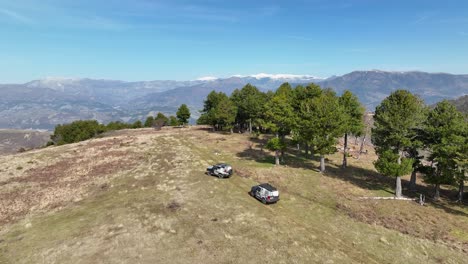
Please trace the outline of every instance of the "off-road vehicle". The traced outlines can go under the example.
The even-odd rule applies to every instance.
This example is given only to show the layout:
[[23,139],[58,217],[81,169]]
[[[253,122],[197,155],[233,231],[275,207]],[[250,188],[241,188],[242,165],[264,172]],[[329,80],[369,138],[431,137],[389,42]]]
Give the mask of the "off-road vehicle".
[[229,178],[233,174],[233,170],[231,166],[229,164],[221,163],[208,167],[207,170],[207,174],[221,178]]
[[277,189],[269,184],[270,183],[262,183],[262,184],[254,186],[251,188],[250,195],[256,198],[265,204],[270,203],[275,203],[280,200],[279,199],[279,193]]

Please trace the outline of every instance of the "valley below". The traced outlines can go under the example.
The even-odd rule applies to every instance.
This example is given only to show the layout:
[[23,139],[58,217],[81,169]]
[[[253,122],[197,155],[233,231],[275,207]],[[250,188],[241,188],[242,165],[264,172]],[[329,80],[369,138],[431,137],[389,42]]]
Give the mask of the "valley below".
[[4,129],[0,129],[0,155],[11,154],[42,147],[45,146],[50,139],[51,132],[47,131],[35,130],[24,130]]
[[348,89],[355,94],[366,109],[372,112],[383,99],[396,89],[406,89],[420,97],[429,105],[445,99],[454,99],[468,94],[468,75],[458,75],[443,73],[411,72],[395,72],[372,70],[368,71],[354,71],[345,75],[326,78],[319,78],[306,75],[282,75],[260,74],[249,76],[233,76],[225,78],[215,78],[206,80],[178,81],[163,80],[132,82],[113,80],[105,80],[62,78],[48,78],[21,84],[0,84],[0,128],[27,129],[42,129],[53,130],[56,125],[72,122],[76,120],[94,119],[102,123],[107,123],[112,121],[131,122],[144,119],[148,116],[161,112],[168,116],[173,115],[181,104],[187,104],[192,114],[190,121],[193,125],[199,117],[206,96],[213,90],[229,95],[236,89],[240,89],[247,84],[252,84],[263,92],[276,90],[281,84],[287,82],[294,86],[315,83],[324,88],[333,88],[339,95]]

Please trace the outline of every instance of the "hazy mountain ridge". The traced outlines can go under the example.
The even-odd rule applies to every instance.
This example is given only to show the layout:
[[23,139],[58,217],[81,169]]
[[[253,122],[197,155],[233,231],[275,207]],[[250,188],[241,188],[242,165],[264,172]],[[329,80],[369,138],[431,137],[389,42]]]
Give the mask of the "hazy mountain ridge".
[[450,102],[456,106],[457,110],[463,113],[468,114],[468,95],[465,95],[463,96],[453,100],[449,100],[449,102]]
[[192,117],[197,118],[207,94],[213,90],[221,91],[230,94],[234,89],[241,88],[248,82],[264,91],[275,89],[285,82],[289,82],[294,85],[314,82],[324,87],[330,87],[335,89],[339,95],[346,89],[350,90],[357,95],[365,106],[372,111],[378,103],[396,89],[407,89],[420,96],[429,104],[445,99],[451,99],[468,94],[468,75],[457,75],[442,73],[408,72],[390,72],[374,70],[375,71],[356,71],[340,76],[334,76],[327,79],[321,79],[310,75],[266,74],[260,74],[248,76],[235,76],[227,78],[204,77],[202,80],[184,81],[158,80],[154,81],[130,82],[115,80],[102,80],[71,78],[49,78],[33,81],[23,84],[8,84],[0,85],[0,128],[31,128],[52,129],[56,124],[69,122],[79,119],[95,119],[104,123],[114,120],[119,120],[127,122],[145,118],[147,114],[159,111],[168,114],[173,114],[182,103],[188,104],[192,111]]
[[406,72],[390,72],[374,70],[375,71],[357,71],[341,76],[328,79],[318,83],[324,87],[330,87],[339,93],[347,89],[355,93],[369,110],[373,110],[377,104],[392,92],[398,89],[404,89],[408,90],[424,99],[427,104],[431,104],[439,101],[443,99],[450,99],[468,94],[468,75],[456,75],[444,73]]

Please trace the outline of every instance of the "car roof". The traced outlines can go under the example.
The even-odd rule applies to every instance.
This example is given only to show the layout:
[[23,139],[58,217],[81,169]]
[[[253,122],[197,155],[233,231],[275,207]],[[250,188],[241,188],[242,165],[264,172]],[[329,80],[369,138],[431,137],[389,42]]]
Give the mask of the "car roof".
[[263,183],[258,186],[261,186],[263,188],[267,189],[269,191],[276,191],[277,189],[269,184],[270,183]]

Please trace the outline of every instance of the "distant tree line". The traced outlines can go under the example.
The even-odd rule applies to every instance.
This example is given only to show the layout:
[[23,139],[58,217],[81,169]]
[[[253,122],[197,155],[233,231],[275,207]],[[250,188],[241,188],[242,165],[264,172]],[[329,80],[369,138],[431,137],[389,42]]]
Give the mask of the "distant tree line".
[[[364,109],[356,96],[347,90],[340,97],[332,89],[324,89],[315,84],[292,86],[285,82],[275,91],[263,92],[248,83],[241,89],[237,89],[229,96],[221,92],[212,91],[207,97],[197,123],[211,126],[218,131],[234,131],[254,133],[270,133],[274,135],[264,146],[275,153],[275,164],[279,165],[284,160],[284,153],[291,144],[302,145],[306,155],[318,154],[320,158],[320,171],[325,172],[325,156],[336,152],[338,139],[344,137],[343,159],[342,167],[347,168],[348,135],[361,136],[367,130],[364,121]],[[467,141],[468,135],[467,117],[446,100],[441,102],[431,109],[421,99],[405,90],[397,90],[381,102],[375,111],[372,138],[378,157],[374,167],[382,174],[396,179],[395,196],[402,196],[401,176],[411,174],[409,189],[414,191],[416,184],[416,173],[422,173],[426,182],[435,185],[435,199],[439,197],[440,185],[457,183],[459,187],[459,196],[462,200],[464,181],[468,180],[466,172],[468,151]]]
[[145,127],[152,127],[160,130],[164,126],[173,126],[186,125],[190,116],[190,112],[187,106],[183,103],[177,112],[177,117],[173,116],[167,117],[162,113],[159,112],[155,117],[151,116],[147,117],[143,124],[142,121],[138,120],[133,123],[127,123],[119,121],[115,121],[111,122],[106,125],[102,124],[95,120],[80,120],[67,124],[60,124],[55,127],[54,132],[51,136],[51,141],[49,141],[47,145],[60,145],[78,142],[95,137],[105,132],[124,129],[135,129]]

